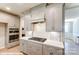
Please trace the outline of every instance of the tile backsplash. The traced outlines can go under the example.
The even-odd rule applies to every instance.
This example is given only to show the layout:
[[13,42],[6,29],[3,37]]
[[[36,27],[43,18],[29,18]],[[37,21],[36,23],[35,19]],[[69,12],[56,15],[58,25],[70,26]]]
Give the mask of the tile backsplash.
[[62,33],[60,32],[50,32],[50,39],[56,41],[62,41]]
[[60,42],[61,41],[62,43],[63,38],[62,40],[63,36],[62,38],[62,33],[60,32],[33,32],[33,37],[37,37],[46,38],[49,40],[59,41]]
[[50,39],[50,33],[48,32],[33,32],[33,37],[38,37]]

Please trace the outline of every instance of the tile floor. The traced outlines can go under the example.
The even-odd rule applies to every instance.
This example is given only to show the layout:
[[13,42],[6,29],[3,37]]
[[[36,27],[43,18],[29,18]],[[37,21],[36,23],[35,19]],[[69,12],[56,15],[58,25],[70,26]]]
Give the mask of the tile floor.
[[20,51],[19,46],[15,46],[17,47],[13,47],[8,49],[6,48],[0,49],[0,55],[24,55],[19,51],[19,49]]
[[65,54],[68,55],[79,55],[79,44],[76,43],[70,40],[65,40]]

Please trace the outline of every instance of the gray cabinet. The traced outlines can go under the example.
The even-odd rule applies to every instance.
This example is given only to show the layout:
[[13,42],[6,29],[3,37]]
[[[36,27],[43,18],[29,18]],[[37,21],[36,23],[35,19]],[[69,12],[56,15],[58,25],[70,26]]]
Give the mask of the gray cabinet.
[[42,55],[42,44],[36,43],[37,42],[28,41],[28,51],[30,55]]
[[21,51],[26,54],[31,55],[42,55],[42,44],[41,44],[27,40],[21,40],[20,43],[20,51]]
[[36,20],[43,18],[44,18],[45,8],[45,4],[40,4],[42,5],[39,5],[31,9],[32,20],[38,19]]
[[30,11],[29,13],[28,11],[24,17],[24,25],[25,31],[32,31],[32,24],[31,21],[32,23],[31,16]]
[[63,49],[55,47],[48,45],[43,45],[43,55],[63,55],[63,51],[64,53]]
[[21,42],[20,47],[20,51],[22,51],[24,53],[28,54],[28,41],[24,40],[20,40],[20,44]]
[[63,28],[63,23],[64,23],[63,19],[64,21],[63,16],[63,4],[51,4],[47,6],[45,15],[46,21],[46,30],[49,32],[53,31],[62,32]]
[[20,51],[21,51],[26,54],[31,55],[63,55],[64,51],[64,49],[62,48],[56,47],[49,45],[38,43],[34,41],[28,40],[20,40]]

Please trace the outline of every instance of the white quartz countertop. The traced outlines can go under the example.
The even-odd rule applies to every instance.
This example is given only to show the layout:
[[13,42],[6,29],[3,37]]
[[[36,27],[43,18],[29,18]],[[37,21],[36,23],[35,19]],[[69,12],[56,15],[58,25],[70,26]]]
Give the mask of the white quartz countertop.
[[[50,45],[55,47],[64,48],[64,46],[63,42],[59,42],[51,40],[47,40],[44,42],[40,42],[32,40],[29,40],[31,41],[42,44]],[[30,37],[23,37],[19,39],[28,40],[29,42],[28,38],[32,38]]]
[[44,42],[44,44],[54,46],[55,47],[64,48],[64,44],[61,42],[59,42],[51,40],[48,40]]
[[28,38],[32,38],[30,37],[22,37],[19,39],[28,40]]

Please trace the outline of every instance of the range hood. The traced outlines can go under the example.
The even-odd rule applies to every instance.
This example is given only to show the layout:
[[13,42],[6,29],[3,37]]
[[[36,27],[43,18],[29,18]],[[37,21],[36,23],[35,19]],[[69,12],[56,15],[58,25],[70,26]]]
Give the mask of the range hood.
[[39,19],[36,19],[32,20],[32,23],[36,23],[45,22],[45,19],[43,18]]

